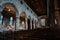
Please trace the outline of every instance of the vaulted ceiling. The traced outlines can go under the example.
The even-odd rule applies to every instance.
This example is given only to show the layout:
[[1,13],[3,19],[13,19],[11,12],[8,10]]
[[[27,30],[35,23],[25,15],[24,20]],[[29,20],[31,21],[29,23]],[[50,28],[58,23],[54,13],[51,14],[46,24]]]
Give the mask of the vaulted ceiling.
[[24,0],[30,7],[38,16],[45,15],[47,14],[47,0]]

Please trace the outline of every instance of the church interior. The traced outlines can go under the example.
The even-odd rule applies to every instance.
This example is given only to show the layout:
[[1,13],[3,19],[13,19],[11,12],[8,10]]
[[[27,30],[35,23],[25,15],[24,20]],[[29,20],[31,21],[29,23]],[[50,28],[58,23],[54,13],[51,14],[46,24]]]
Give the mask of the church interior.
[[56,40],[60,39],[60,0],[0,0],[0,40]]

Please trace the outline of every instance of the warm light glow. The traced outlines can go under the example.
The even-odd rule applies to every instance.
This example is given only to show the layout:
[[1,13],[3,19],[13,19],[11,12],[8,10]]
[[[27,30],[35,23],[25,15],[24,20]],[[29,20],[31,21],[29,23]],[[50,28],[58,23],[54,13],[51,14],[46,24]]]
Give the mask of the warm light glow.
[[15,9],[10,5],[5,7],[8,9],[13,10]]
[[23,12],[19,15],[22,17],[26,16],[25,15]]
[[22,24],[24,24],[24,21],[22,21]]
[[9,6],[6,6],[6,8],[9,12],[14,13],[15,13],[14,7],[10,6],[12,5],[7,5]]
[[10,11],[10,10],[11,9],[7,10]]
[[22,23],[22,28],[25,29],[25,24],[23,20]]

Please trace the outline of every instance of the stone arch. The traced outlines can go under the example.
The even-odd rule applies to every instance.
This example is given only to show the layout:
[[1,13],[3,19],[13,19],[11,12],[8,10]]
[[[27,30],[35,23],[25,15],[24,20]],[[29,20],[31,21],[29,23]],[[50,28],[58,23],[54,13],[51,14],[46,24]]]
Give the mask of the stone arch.
[[[18,11],[16,7],[13,3],[4,3],[4,4],[2,4],[2,12],[0,13],[6,17],[3,18],[4,22],[8,23],[6,26],[9,24],[8,22],[10,21],[10,16],[12,21],[14,20],[15,23],[14,24],[14,27],[16,29],[16,16],[18,15]],[[3,11],[8,12],[5,15]],[[11,13],[11,14],[8,14],[8,13]],[[9,19],[7,18],[9,16]],[[14,12],[11,11],[13,10]],[[12,19],[14,19],[12,20]],[[4,20],[5,19],[5,20]],[[13,23],[12,24],[13,24]]]
[[15,4],[7,2],[8,3],[3,3],[2,6],[2,12],[3,10],[6,6],[7,6],[11,5],[13,8],[14,6],[14,8],[16,12],[17,17],[19,14],[19,13],[15,5]]
[[42,27],[42,28],[46,28],[47,26],[47,17],[44,15],[40,17],[40,23]]
[[30,14],[27,19],[28,26],[28,30],[32,29],[31,28],[31,19]]
[[26,28],[26,13],[25,12],[21,12],[20,17],[19,15],[20,19],[19,17],[20,21],[20,25],[23,27],[21,28],[25,30]]

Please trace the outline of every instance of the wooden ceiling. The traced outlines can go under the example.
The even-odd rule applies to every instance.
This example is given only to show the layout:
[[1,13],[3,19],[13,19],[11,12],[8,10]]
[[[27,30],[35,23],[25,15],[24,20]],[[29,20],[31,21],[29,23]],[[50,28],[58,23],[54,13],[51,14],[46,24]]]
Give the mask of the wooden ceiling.
[[24,0],[30,7],[38,16],[45,15],[47,14],[47,0]]

